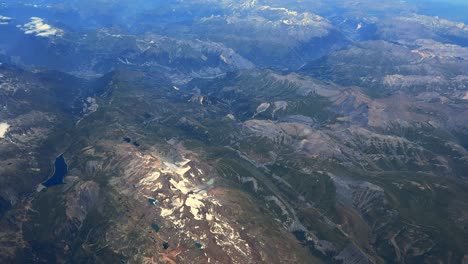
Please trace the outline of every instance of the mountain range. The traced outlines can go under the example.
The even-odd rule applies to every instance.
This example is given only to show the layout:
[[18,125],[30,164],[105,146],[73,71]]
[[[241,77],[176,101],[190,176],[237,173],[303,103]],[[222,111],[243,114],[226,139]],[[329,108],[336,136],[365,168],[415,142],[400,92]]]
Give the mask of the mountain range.
[[[124,1],[102,0],[63,1],[53,0],[21,1],[4,0],[0,2],[0,255],[1,263],[412,263],[468,263],[468,27],[455,9],[453,18],[434,4],[415,1],[328,0],[281,1],[277,0]],[[454,2],[456,8],[467,8]]]

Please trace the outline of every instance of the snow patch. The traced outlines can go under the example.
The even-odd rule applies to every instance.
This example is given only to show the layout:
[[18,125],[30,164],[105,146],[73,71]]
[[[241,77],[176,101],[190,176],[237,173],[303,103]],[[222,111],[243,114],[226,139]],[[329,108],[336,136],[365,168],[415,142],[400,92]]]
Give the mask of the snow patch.
[[83,112],[85,115],[86,116],[95,112],[98,110],[99,106],[97,103],[97,102],[96,98],[90,97],[89,96],[83,104]]
[[166,173],[174,173],[182,177],[183,177],[184,174],[191,169],[190,166],[185,166],[191,161],[189,160],[185,160],[176,164],[175,164],[168,162],[164,162],[165,168],[162,169],[161,172]]
[[363,24],[361,23],[359,23],[356,27],[356,31],[358,31],[362,28]]
[[220,58],[224,63],[228,64],[229,62],[227,58],[222,54],[221,53]]
[[286,8],[280,7],[260,6],[262,7],[259,7],[259,10],[264,10],[279,11],[285,13],[285,14],[290,16],[295,17],[299,15],[297,11],[290,10]]
[[266,111],[270,107],[270,103],[263,102],[265,103],[262,103],[257,107],[256,112],[253,117],[254,117],[259,114]]
[[462,99],[464,100],[468,100],[468,93],[467,91]]
[[[249,246],[246,241],[242,239],[239,233],[226,222],[210,222],[210,232],[215,236],[216,240],[215,239],[216,244],[222,248],[228,255],[234,259],[236,259],[235,253],[241,253],[242,255],[247,256],[251,254],[251,250]],[[232,251],[232,248],[235,249],[235,252]]]
[[140,180],[139,184],[145,186],[153,186],[158,179],[159,179],[160,173],[159,171],[154,171],[146,177]]
[[0,138],[4,138],[5,134],[6,134],[10,126],[8,123],[0,123]]
[[232,114],[227,114],[226,117],[227,118],[231,120],[235,120],[235,116]]
[[175,209],[170,210],[172,209],[161,208],[161,213],[159,214],[163,217],[166,217],[172,215],[174,213]]
[[203,196],[199,194],[190,194],[187,198],[185,204],[185,205],[190,207],[190,211],[191,213],[194,217],[194,219],[198,220],[202,220],[201,216],[200,215],[200,210],[205,206],[203,202],[202,203],[203,197]]
[[177,181],[174,179],[170,179],[170,182],[174,190],[178,190],[183,194],[187,194],[193,190],[189,186],[190,183],[185,179],[181,180],[182,181]]
[[125,65],[132,65],[134,64],[130,62],[127,58],[123,58],[123,59],[119,57],[118,60],[119,62]]

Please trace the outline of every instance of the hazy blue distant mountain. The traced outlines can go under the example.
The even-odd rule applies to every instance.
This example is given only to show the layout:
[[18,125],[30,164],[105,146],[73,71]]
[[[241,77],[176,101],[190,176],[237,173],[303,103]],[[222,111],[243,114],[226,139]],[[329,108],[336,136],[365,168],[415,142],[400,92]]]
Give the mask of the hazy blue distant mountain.
[[286,1],[282,0],[79,0],[38,0],[22,1],[0,0],[0,263],[352,263],[468,263],[468,5],[465,1],[325,0]]
[[468,11],[468,2],[463,0],[457,0],[439,1],[436,0],[432,1],[427,1],[415,0],[413,1],[409,1],[416,4],[420,13],[433,16],[439,16],[450,20],[463,22],[464,23],[468,23],[468,18],[466,15]]

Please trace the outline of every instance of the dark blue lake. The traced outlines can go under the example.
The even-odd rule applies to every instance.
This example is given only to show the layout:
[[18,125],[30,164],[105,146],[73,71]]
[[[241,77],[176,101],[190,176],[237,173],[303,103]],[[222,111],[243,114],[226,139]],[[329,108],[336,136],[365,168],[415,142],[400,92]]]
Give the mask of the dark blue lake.
[[56,158],[54,165],[55,167],[53,176],[43,183],[42,184],[47,187],[50,187],[62,184],[65,182],[63,180],[68,171],[68,167],[64,158],[62,154]]

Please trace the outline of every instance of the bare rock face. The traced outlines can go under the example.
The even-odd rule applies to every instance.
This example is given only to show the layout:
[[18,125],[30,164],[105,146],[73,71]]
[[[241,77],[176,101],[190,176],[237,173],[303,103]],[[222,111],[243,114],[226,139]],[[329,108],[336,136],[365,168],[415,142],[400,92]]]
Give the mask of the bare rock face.
[[341,261],[343,262],[341,263],[352,264],[368,264],[372,263],[359,249],[354,246],[354,245],[350,244],[335,257],[336,260]]
[[[244,215],[249,214],[244,208],[234,205],[232,189],[212,186],[214,173],[211,168],[198,165],[198,161],[182,156],[183,150],[175,156],[161,156],[156,152],[141,152],[127,145],[119,145],[114,147],[104,146],[106,153],[116,153],[111,157],[107,158],[103,164],[103,169],[111,165],[120,173],[109,179],[109,186],[115,194],[107,204],[111,205],[119,201],[124,201],[124,213],[117,217],[114,228],[108,230],[102,243],[108,244],[113,251],[137,262],[147,259],[172,261],[181,260],[190,263],[221,263],[227,261],[234,263],[244,263],[253,259],[258,262],[281,263],[284,253],[278,255],[279,259],[271,259],[269,251],[286,252],[280,244],[273,244],[262,238],[250,224],[240,226],[238,221],[243,221]],[[98,204],[100,190],[96,182],[84,182],[78,186],[69,195],[67,206],[67,216],[82,221],[89,209]],[[138,233],[140,237],[136,241],[126,235],[136,220],[140,228],[133,231]],[[138,256],[128,247],[128,243],[138,243],[140,252]],[[239,197],[241,203],[245,203],[244,198]],[[164,242],[169,246],[166,250],[163,246]]]
[[78,186],[75,186],[73,192],[69,193],[67,198],[66,211],[67,218],[75,223],[79,225],[78,228],[82,225],[83,221],[85,220],[88,213],[98,202],[99,196],[99,185],[95,182],[90,181],[79,184],[78,182]]

